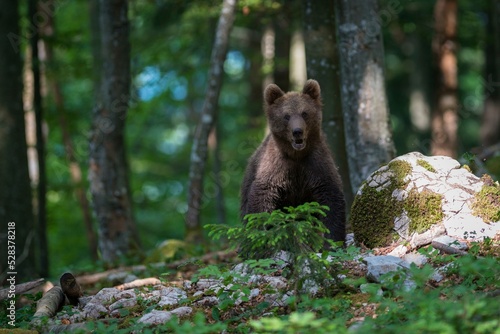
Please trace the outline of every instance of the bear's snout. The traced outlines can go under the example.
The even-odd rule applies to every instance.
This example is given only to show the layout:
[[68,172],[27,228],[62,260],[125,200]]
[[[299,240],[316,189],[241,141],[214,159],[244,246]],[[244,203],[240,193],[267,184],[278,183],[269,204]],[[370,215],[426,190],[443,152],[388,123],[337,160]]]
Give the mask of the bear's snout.
[[296,128],[294,129],[293,129],[292,133],[295,138],[299,138],[302,137],[303,133],[303,132],[302,128]]
[[299,151],[305,148],[306,144],[305,124],[304,120],[299,117],[293,117],[289,124],[291,131],[292,135],[291,142],[292,146],[295,150]]

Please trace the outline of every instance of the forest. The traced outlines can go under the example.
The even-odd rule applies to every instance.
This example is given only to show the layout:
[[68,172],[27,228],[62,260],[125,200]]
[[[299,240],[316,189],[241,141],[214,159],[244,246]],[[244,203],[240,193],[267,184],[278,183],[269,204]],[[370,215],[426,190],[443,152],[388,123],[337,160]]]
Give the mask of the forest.
[[[356,195],[366,179],[381,166],[395,158],[411,152],[454,158],[478,177],[487,174],[496,188],[500,177],[500,0],[334,0],[189,0],[0,0],[0,281],[5,289],[13,271],[19,284],[41,277],[56,281],[63,272],[96,273],[122,267],[172,262],[220,252],[228,247],[227,237],[215,241],[206,226],[241,227],[240,190],[248,160],[268,131],[263,106],[263,90],[273,82],[284,91],[301,91],[307,79],[316,79],[321,87],[324,132],[342,180],[348,218]],[[500,251],[482,247],[474,256],[490,259],[489,266],[497,267]],[[289,316],[290,327],[281,323],[276,332],[296,333],[309,328]],[[494,270],[484,288],[498,295],[498,272]],[[228,319],[221,307],[210,310],[211,324]],[[251,326],[255,332],[273,332],[271,324],[263,322]],[[329,313],[319,312],[307,326],[320,322]],[[489,326],[483,331],[474,327],[474,333],[499,333]],[[484,325],[499,313],[483,314]],[[312,310],[326,307],[309,301]],[[497,190],[494,200],[500,206],[500,194]],[[167,330],[184,332],[173,325]],[[226,330],[215,327],[206,333]]]

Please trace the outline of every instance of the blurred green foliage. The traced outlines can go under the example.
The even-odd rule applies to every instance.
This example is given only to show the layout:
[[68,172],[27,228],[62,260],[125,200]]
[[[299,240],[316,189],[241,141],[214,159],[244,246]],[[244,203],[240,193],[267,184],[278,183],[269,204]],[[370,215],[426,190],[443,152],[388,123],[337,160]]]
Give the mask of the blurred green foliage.
[[[166,239],[183,239],[191,141],[203,100],[214,32],[220,8],[220,1],[138,0],[130,3],[133,84],[127,121],[127,137],[130,174],[135,216],[143,248],[148,251]],[[220,141],[221,167],[227,222],[231,225],[239,224],[239,188],[247,159],[263,138],[265,119],[261,110],[253,110],[261,101],[250,101],[250,60],[260,57],[260,48],[251,48],[248,38],[255,38],[289,1],[279,0],[247,0],[240,3],[225,68],[225,75],[220,101],[218,128]],[[411,120],[409,110],[412,77],[417,71],[424,74],[423,88],[427,101],[432,109],[432,57],[433,1],[400,1],[392,15],[382,19],[386,57],[386,84],[396,147],[399,154],[417,150],[429,154],[430,130],[417,130]],[[92,66],[88,2],[84,0],[62,1],[55,13],[56,33],[51,42],[55,51],[55,61],[47,66],[46,75],[57,79],[62,87],[69,126],[79,162],[87,183],[88,139],[93,101]],[[70,265],[76,268],[87,267],[90,263],[80,210],[73,191],[53,99],[50,95],[44,100],[49,133],[47,146],[48,200],[48,232],[53,276]],[[460,108],[460,154],[477,147],[483,94],[483,74],[487,0],[470,2],[459,0],[458,53]],[[205,181],[206,192],[202,214],[203,224],[217,224],[212,153]],[[394,2],[383,0],[381,10],[394,6]],[[257,123],[249,121],[250,115],[261,115]],[[300,23],[301,13],[294,13]]]

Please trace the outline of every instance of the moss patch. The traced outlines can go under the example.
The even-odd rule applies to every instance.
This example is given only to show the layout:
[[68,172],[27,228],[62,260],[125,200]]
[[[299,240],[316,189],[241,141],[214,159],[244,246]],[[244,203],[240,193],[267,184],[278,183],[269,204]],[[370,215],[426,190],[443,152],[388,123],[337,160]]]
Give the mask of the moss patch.
[[416,189],[412,189],[409,193],[408,197],[405,202],[404,207],[410,219],[410,232],[414,232],[421,233],[429,229],[433,225],[442,221],[443,218],[442,203],[443,196],[428,190],[424,190],[420,194]]
[[389,163],[388,168],[392,174],[390,177],[390,186],[379,190],[364,184],[361,196],[356,196],[351,211],[350,223],[353,229],[356,240],[356,242],[361,243],[370,248],[376,247],[390,243],[393,237],[393,224],[394,218],[402,214],[403,206],[401,202],[392,197],[392,193],[396,189],[404,188],[407,184],[404,179],[412,170],[411,166],[408,162],[397,160]]
[[472,208],[473,214],[483,219],[487,223],[500,221],[500,186],[492,180],[489,176],[486,175],[481,178],[484,184],[480,192],[478,192],[475,196],[474,202],[472,204]]
[[417,232],[421,233],[434,224],[438,223],[443,220],[442,203],[442,195],[426,190],[420,193],[416,189],[412,189],[404,201],[399,201],[391,195],[395,189],[405,189],[409,181],[405,181],[406,177],[412,172],[411,164],[400,159],[387,164],[391,173],[390,180],[390,186],[381,189],[377,189],[364,184],[361,195],[355,198],[351,211],[350,221],[357,243],[361,243],[370,248],[383,246],[391,243],[396,236],[394,229],[394,219],[406,211],[410,220],[409,233]]
[[430,172],[435,173],[436,173],[436,171],[434,167],[429,163],[426,161],[422,159],[418,159],[417,162],[418,165],[424,168]]

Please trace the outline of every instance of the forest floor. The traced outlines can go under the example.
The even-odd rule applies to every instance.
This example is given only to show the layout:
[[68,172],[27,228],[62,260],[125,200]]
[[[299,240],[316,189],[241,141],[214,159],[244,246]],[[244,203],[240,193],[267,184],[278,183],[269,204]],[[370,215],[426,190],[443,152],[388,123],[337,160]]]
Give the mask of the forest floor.
[[[470,243],[468,252],[460,254],[440,254],[428,247],[421,251],[428,259],[427,263],[409,268],[378,282],[367,278],[367,268],[362,259],[369,256],[382,257],[394,250],[395,246],[372,250],[351,246],[341,254],[337,252],[338,260],[333,262],[336,269],[329,273],[343,278],[312,292],[303,289],[296,273],[285,267],[277,267],[274,261],[266,263],[247,262],[253,269],[252,273],[264,279],[242,278],[245,270],[232,270],[241,260],[234,251],[220,251],[193,258],[155,265],[126,267],[94,273],[75,274],[84,297],[80,299],[80,305],[66,305],[51,318],[34,324],[35,302],[41,295],[22,297],[29,304],[17,311],[19,327],[40,332],[96,333],[161,333],[165,332],[184,333],[236,333],[257,332],[261,333],[338,332],[370,333],[376,327],[384,328],[384,333],[396,333],[400,331],[438,333],[447,326],[454,330],[449,333],[500,333],[498,298],[500,294],[500,237],[485,243]],[[104,291],[112,294],[103,298],[100,313],[93,316],[88,304],[95,304]],[[439,281],[432,278],[434,270],[453,264]],[[403,284],[410,276],[415,286],[409,289]],[[158,310],[153,319],[141,321]],[[9,329],[7,324],[0,322],[0,328]],[[124,279],[133,281],[123,286]],[[113,307],[121,300],[122,305]]]

